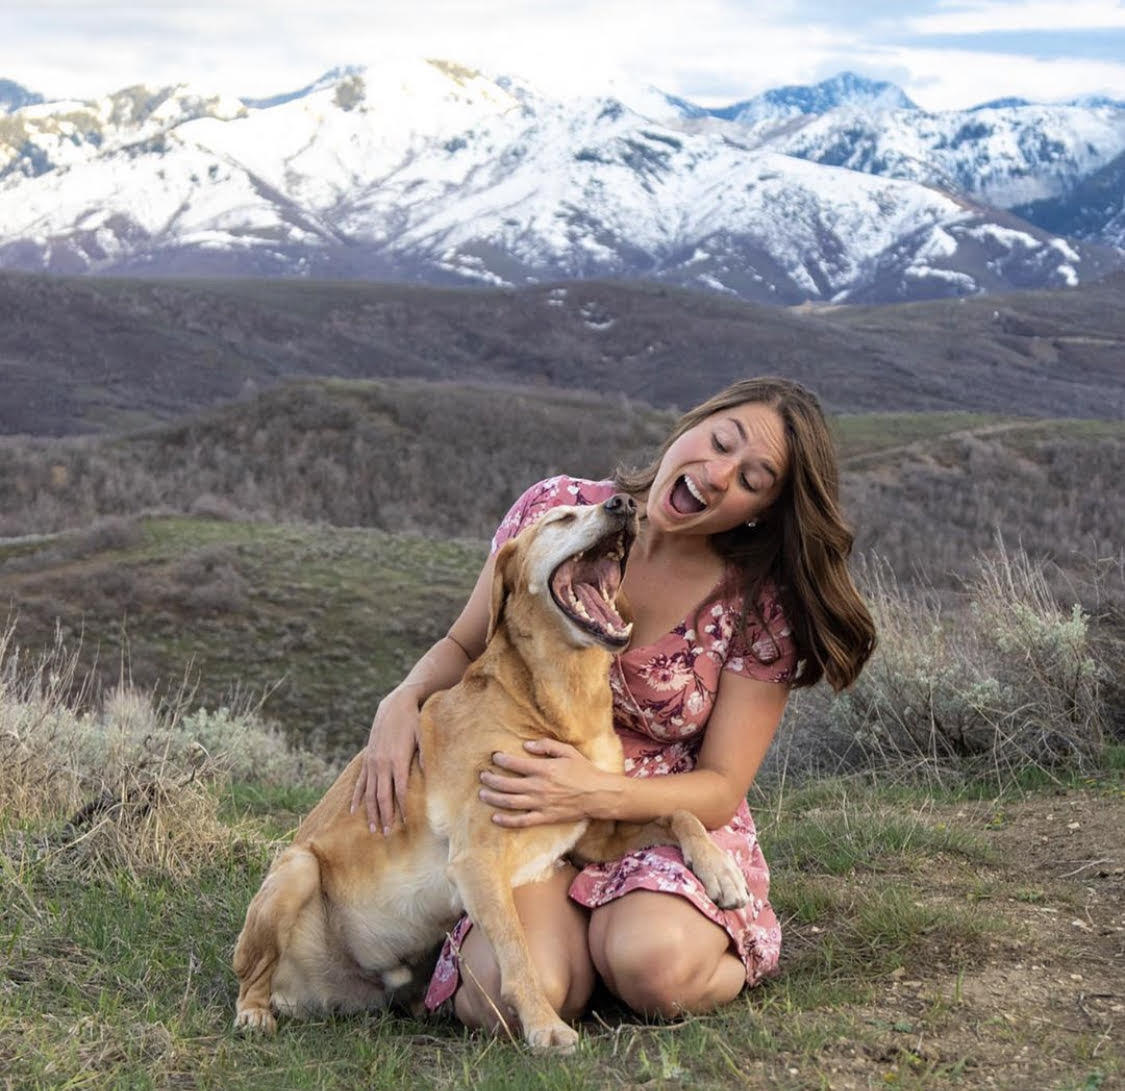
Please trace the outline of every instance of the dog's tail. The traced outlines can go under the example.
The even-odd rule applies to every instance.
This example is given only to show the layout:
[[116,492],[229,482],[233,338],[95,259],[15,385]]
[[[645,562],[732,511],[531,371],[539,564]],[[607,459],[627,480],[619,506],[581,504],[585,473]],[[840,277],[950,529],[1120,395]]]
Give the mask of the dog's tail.
[[304,909],[320,889],[320,864],[315,854],[303,846],[293,846],[279,858],[250,904],[234,953],[234,969],[240,984],[234,1025],[274,1031],[276,1024],[270,1009],[273,976],[279,962],[289,947],[294,929]]

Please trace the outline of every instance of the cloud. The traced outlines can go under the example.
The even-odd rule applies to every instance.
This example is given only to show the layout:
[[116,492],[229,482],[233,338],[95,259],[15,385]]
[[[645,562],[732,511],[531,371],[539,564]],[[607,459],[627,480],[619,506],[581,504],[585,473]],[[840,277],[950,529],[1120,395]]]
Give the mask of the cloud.
[[1041,60],[1083,59],[1118,63],[1125,55],[1125,27],[1117,28],[1050,30],[1040,29],[1022,30],[1000,30],[969,33],[928,34],[899,39],[900,46],[917,46],[930,50],[936,49],[1010,55]]
[[443,57],[490,71],[522,76],[552,92],[588,90],[610,79],[648,83],[707,105],[726,104],[783,84],[812,82],[844,70],[896,82],[921,105],[932,109],[967,105],[1004,94],[1059,98],[1084,93],[1125,94],[1125,48],[1125,2],[1077,0],[1066,5],[1035,0],[920,0],[909,6],[887,0],[842,4],[825,0],[570,0],[564,5],[555,0],[329,0],[311,5],[305,0],[198,0],[190,6],[167,2],[117,3],[108,0],[41,0],[0,10],[0,39],[6,46],[1,74],[44,94],[91,97],[137,82],[161,84],[187,81],[228,93],[262,97],[303,86],[338,64],[376,64],[388,56]]
[[1087,30],[1097,28],[1125,28],[1125,4],[1111,0],[1076,0],[1063,4],[1050,0],[980,0],[976,2],[956,2],[949,0],[944,3],[930,5],[932,11],[920,13],[916,6],[906,22],[918,33],[936,35],[988,34],[998,32]]

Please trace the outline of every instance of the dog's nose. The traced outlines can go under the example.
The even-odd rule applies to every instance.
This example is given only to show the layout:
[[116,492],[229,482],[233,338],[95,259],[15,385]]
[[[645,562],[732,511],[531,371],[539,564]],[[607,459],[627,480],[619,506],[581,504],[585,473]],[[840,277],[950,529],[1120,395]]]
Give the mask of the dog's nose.
[[628,516],[634,514],[637,509],[636,501],[626,493],[617,493],[605,501],[603,506],[607,513]]

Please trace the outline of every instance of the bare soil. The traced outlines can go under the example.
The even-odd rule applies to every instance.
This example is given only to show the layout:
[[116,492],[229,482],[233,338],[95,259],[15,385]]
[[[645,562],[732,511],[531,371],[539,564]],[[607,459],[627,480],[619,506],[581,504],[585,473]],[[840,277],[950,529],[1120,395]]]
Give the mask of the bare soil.
[[1117,790],[1042,797],[1002,806],[986,803],[950,807],[940,819],[977,826],[995,851],[995,860],[968,876],[962,863],[944,873],[939,859],[910,883],[928,899],[970,900],[1001,925],[976,964],[956,970],[938,955],[929,971],[915,975],[896,971],[877,1003],[856,1015],[874,1033],[865,1041],[841,1041],[837,1050],[821,1050],[820,1084],[838,1091],[885,1086],[1027,1089],[1070,1088],[1092,1091],[1125,1085],[1125,793]]

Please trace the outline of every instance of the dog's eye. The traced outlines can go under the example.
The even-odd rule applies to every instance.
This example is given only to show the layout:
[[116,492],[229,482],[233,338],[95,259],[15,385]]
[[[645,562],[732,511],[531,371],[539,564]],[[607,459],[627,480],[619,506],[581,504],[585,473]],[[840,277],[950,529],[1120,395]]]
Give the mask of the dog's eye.
[[573,521],[577,516],[573,513],[560,513],[555,519],[554,521],[559,524],[565,524]]

